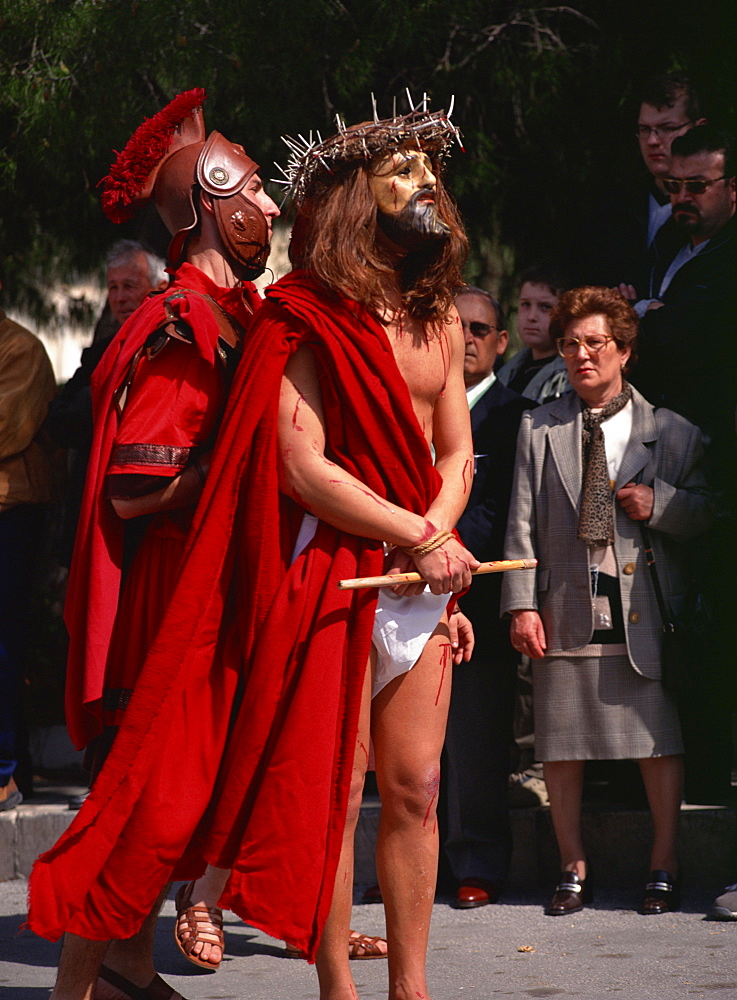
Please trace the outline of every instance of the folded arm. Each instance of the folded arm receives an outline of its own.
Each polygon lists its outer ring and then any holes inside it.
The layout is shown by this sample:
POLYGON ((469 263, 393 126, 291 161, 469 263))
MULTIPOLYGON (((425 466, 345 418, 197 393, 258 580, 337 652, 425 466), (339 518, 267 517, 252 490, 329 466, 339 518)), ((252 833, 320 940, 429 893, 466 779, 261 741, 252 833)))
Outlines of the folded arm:
MULTIPOLYGON (((432 519, 430 511, 422 517, 383 498, 327 457, 325 423, 316 365, 312 351, 303 347, 290 358, 283 377, 279 408, 280 484, 283 492, 320 519, 343 531, 403 547, 413 547, 432 537, 438 530, 447 526, 447 518, 452 516, 453 505, 445 497, 434 510, 439 523, 432 519)), ((445 593, 462 589, 470 584, 470 571, 477 563, 459 543, 451 539, 429 553, 413 557, 414 564, 429 583, 434 593, 445 593)))

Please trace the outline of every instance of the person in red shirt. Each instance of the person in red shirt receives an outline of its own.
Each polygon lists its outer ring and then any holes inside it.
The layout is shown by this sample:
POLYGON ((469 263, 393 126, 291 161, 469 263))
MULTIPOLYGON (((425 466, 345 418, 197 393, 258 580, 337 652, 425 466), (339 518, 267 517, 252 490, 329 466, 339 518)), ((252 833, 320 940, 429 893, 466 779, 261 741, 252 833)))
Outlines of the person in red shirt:
MULTIPOLYGON (((209 457, 245 333, 261 300, 251 280, 263 271, 269 252, 272 224, 280 212, 263 187, 256 162, 217 131, 206 135, 202 109, 204 90, 184 93, 139 128, 112 166, 104 183, 103 206, 110 219, 120 223, 151 198, 172 235, 169 256, 171 282, 165 292, 136 303, 118 287, 126 276, 115 271, 109 290, 111 308, 118 308, 123 325, 92 375, 94 437, 71 572, 65 616, 71 634, 66 700, 67 725, 76 747, 87 747, 87 759, 94 779, 102 767, 131 698, 142 665, 172 593, 196 504, 207 476, 209 457)), ((167 987, 155 974, 152 955, 153 935, 160 902, 156 903, 138 935, 109 945, 95 996, 126 997, 137 987, 165 996, 167 987)), ((60 963, 56 994, 62 996, 78 988, 102 956, 96 943, 68 934, 60 963)))

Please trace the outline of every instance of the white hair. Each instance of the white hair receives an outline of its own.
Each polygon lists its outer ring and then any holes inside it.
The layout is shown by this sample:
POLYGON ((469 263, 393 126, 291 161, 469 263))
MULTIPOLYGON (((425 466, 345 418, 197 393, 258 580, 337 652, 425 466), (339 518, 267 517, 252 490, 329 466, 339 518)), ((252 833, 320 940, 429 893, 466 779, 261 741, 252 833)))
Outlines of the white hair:
POLYGON ((168 279, 164 260, 155 254, 140 242, 128 239, 121 239, 111 246, 106 256, 106 269, 117 267, 127 263, 142 254, 146 257, 150 287, 155 288, 168 279))

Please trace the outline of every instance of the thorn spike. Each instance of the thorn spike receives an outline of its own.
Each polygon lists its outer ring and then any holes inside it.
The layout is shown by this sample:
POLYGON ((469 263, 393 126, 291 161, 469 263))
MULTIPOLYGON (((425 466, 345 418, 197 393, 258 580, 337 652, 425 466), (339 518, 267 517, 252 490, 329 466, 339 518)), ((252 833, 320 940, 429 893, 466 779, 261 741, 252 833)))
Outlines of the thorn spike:
POLYGON ((371 97, 373 116, 374 124, 379 124, 378 112, 377 107, 375 96, 373 92, 371 92, 371 97))

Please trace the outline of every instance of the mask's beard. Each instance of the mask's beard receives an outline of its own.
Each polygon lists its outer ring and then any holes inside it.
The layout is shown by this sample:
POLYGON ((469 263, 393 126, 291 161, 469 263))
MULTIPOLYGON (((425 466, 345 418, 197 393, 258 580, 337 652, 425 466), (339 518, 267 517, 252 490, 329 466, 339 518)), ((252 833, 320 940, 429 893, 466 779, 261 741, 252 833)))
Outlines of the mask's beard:
POLYGON ((419 200, 433 194, 432 189, 422 189, 413 194, 406 206, 398 213, 391 215, 378 211, 378 224, 385 236, 395 244, 407 250, 414 250, 429 243, 447 239, 450 235, 450 229, 439 216, 435 201, 419 200))

